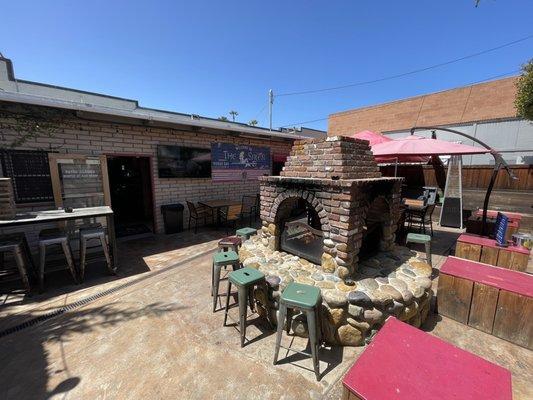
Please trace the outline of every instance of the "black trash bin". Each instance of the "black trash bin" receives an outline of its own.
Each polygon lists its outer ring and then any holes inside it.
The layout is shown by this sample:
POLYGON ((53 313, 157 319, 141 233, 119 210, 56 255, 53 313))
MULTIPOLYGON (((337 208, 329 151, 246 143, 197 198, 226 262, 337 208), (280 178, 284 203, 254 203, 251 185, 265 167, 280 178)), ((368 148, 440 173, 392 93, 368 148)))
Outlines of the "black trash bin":
POLYGON ((161 211, 163 215, 165 234, 177 233, 183 231, 183 215, 184 205, 177 203, 179 204, 169 204, 161 206, 161 211))

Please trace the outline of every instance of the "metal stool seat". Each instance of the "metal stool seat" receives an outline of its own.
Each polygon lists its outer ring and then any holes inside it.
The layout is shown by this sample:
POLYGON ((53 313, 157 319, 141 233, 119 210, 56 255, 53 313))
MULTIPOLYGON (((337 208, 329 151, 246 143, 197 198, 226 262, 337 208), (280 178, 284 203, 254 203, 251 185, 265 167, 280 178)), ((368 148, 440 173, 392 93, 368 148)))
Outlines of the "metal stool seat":
POLYGON ((285 349, 312 357, 315 375, 317 380, 320 380, 318 353, 321 339, 319 324, 320 324, 319 313, 319 306, 321 302, 321 296, 319 287, 317 287, 293 282, 287 285, 280 298, 277 331, 274 360, 274 365, 277 363, 280 346, 285 349), (294 350, 289 347, 281 346, 281 341, 283 329, 286 321, 286 330, 289 334, 292 318, 292 313, 294 309, 298 309, 305 313, 307 321, 311 351, 311 354, 294 350))
POLYGON ((253 228, 247 227, 236 230, 236 234, 237 236, 242 238, 244 240, 248 240, 251 236, 256 234, 258 230, 253 228))
POLYGON ((234 271, 240 268, 240 264, 239 257, 237 253, 233 251, 228 251, 226 252, 218 252, 213 255, 212 274, 212 281, 211 294, 213 297, 213 313, 216 309, 216 304, 218 299, 218 295, 220 282, 220 277, 222 268, 226 268, 231 265, 234 271))
POLYGON ((50 229, 44 229, 39 234, 39 256, 40 260, 38 277, 39 281, 39 289, 41 293, 44 289, 44 275, 46 260, 46 246, 59 245, 61 247, 66 259, 68 267, 75 283, 78 283, 77 275, 67 234, 65 231, 55 228, 50 229))
POLYGON ((414 233, 408 233, 406 240, 406 246, 410 243, 415 243, 424 244, 425 246, 426 256, 426 260, 429 265, 432 266, 432 263, 431 258, 432 260, 431 251, 431 238, 429 235, 414 233))
POLYGON ((230 236, 222 239, 218 242, 218 246, 219 250, 221 250, 225 252, 230 250, 235 252, 238 253, 238 250, 242 243, 242 239, 240 237, 236 236, 230 236))
POLYGON ((253 305, 253 301, 251 289, 258 284, 266 284, 265 275, 261 272, 252 268, 241 268, 241 269, 234 271, 229 274, 224 320, 223 326, 226 326, 229 306, 229 301, 232 284, 236 286, 238 290, 239 322, 241 341, 241 347, 244 347, 246 329, 247 309, 249 304, 252 311, 254 310, 253 305))
POLYGON ((80 243, 79 247, 80 251, 80 278, 83 282, 86 264, 87 248, 87 242, 91 240, 98 240, 103 249, 107 267, 111 274, 116 274, 112 266, 110 257, 108 244, 104 228, 99 224, 94 224, 87 226, 79 228, 79 237, 80 243))
POLYGON ((28 273, 28 265, 33 265, 27 242, 24 233, 13 233, 11 234, 0 235, 0 265, 3 267, 5 253, 12 253, 20 277, 27 292, 30 293, 31 289, 28 273))

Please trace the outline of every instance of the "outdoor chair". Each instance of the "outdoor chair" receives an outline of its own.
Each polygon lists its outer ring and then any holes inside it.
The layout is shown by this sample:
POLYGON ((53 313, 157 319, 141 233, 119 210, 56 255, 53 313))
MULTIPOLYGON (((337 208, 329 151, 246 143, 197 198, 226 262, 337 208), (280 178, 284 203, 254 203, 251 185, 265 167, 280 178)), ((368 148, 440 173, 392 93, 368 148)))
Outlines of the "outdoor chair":
POLYGON ((206 225, 209 217, 213 223, 213 214, 210 208, 197 205, 189 201, 186 201, 189 213, 188 230, 190 230, 191 226, 191 221, 194 221, 194 232, 196 235, 199 221, 205 223, 206 225))
POLYGON ((71 250, 67 233, 64 230, 55 228, 41 230, 39 234, 39 272, 38 276, 39 284, 39 291, 44 292, 44 284, 46 260, 46 251, 47 247, 56 246, 54 247, 60 246, 63 253, 69 270, 75 283, 78 283, 77 273, 75 268, 71 250))
POLYGON ((219 207, 219 211, 218 219, 223 226, 224 226, 226 230, 226 234, 229 235, 229 231, 230 227, 234 230, 236 229, 239 221, 242 216, 241 209, 242 205, 234 205, 230 206, 219 207))
POLYGON ((10 234, 0 235, 0 276, 7 279, 18 272, 28 295, 31 290, 29 273, 34 272, 34 269, 30 271, 30 267, 33 268, 33 263, 26 238, 23 232, 10 234), (4 264, 4 257, 5 253, 10 253, 15 263, 17 271, 16 272, 11 268, 7 268, 4 264))
POLYGON ((257 202, 257 196, 243 195, 242 199, 241 208, 241 217, 242 219, 247 218, 249 218, 250 224, 251 226, 256 212, 257 202))
POLYGON ((426 206, 419 209, 407 209, 407 218, 408 228, 410 228, 415 224, 421 232, 425 234, 426 232, 426 225, 429 225, 430 235, 433 236, 432 219, 432 215, 435 208, 435 204, 431 204, 426 206))

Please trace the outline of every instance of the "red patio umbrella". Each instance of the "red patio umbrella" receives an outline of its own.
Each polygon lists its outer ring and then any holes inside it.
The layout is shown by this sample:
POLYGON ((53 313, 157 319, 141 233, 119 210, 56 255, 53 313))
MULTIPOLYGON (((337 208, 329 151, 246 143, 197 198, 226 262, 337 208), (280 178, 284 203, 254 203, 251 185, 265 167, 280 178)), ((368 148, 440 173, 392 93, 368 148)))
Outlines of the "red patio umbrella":
MULTIPOLYGON (((354 138, 368 141, 373 151, 373 146, 380 144, 389 142, 394 141, 394 139, 378 133, 369 130, 365 130, 349 136, 354 138)), ((421 162, 426 163, 429 161, 429 157, 423 156, 412 156, 390 157, 377 157, 374 152, 376 162, 381 163, 394 162, 417 163, 421 162)))
POLYGON ((407 156, 428 156, 451 155, 463 155, 482 154, 491 152, 484 148, 477 147, 435 139, 426 138, 414 135, 407 137, 377 144, 371 148, 376 159, 382 157, 392 159, 407 156))

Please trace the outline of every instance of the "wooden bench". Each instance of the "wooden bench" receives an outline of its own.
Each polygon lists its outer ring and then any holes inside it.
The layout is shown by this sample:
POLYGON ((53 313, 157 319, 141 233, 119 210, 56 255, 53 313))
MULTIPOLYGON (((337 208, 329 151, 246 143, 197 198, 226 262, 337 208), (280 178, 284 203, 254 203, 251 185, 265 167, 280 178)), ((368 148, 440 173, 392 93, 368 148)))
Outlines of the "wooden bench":
POLYGON ((460 399, 495 399, 504 400, 512 398, 511 374, 508 370, 483 359, 396 319, 390 317, 345 376, 343 380, 343 400, 383 400, 387 399, 402 400, 422 399, 427 400, 460 399))
POLYGON ((533 350, 533 276, 531 275, 449 256, 440 269, 437 295, 438 313, 480 330, 533 350))
POLYGON ((484 263, 518 271, 526 271, 528 263, 530 250, 522 246, 515 246, 501 247, 496 245, 496 241, 487 237, 469 234, 462 234, 457 241, 455 252, 455 256, 461 258, 484 263))

